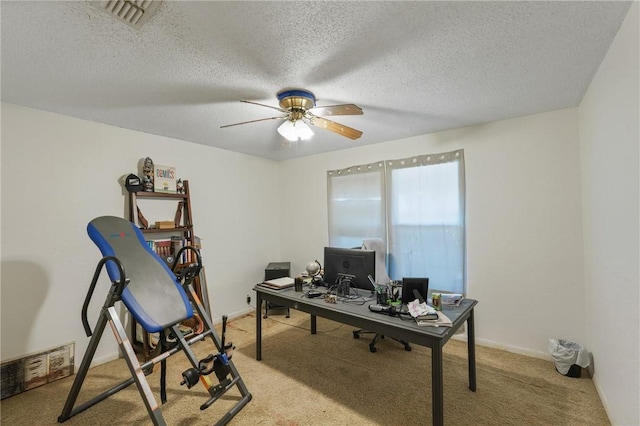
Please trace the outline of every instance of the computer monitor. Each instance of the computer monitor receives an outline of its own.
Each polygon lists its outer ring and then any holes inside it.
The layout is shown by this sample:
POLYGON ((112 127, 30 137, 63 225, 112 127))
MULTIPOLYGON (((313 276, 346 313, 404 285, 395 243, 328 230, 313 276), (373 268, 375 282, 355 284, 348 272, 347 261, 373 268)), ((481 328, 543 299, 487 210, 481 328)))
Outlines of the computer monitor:
POLYGON ((429 278, 403 278, 402 283, 402 291, 401 298, 402 304, 406 304, 418 298, 414 294, 414 289, 418 291, 423 300, 426 301, 427 299, 428 290, 429 278))
POLYGON ((349 248, 324 247, 324 283, 329 287, 339 283, 338 277, 347 276, 350 278, 352 287, 374 291, 374 286, 368 278, 369 274, 375 282, 375 251, 349 248))

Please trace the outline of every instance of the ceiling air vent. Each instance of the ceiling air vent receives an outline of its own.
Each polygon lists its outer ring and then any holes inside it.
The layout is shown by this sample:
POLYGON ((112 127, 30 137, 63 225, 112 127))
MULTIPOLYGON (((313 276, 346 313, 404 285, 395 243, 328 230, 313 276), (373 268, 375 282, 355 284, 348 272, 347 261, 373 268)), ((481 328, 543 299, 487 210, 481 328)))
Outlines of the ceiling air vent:
POLYGON ((152 16, 153 16, 162 0, 108 0, 106 1, 90 1, 91 4, 109 14, 118 20, 138 29, 152 16))

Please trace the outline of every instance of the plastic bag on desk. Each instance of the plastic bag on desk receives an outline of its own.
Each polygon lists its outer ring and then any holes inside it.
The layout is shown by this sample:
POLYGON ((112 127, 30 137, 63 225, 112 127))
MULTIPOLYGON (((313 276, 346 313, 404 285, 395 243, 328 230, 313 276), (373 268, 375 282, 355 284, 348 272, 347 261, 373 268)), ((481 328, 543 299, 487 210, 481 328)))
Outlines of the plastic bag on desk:
POLYGON ((417 299, 408 303, 408 309, 411 316, 415 318, 421 316, 431 314, 437 314, 437 311, 432 307, 423 302, 424 303, 420 303, 417 299))

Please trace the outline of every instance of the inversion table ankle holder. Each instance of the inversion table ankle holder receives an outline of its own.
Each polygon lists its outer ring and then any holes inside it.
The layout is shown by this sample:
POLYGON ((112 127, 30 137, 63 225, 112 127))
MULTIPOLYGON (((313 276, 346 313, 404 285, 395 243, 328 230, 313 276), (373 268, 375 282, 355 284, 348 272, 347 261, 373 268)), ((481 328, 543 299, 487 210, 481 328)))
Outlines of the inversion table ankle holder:
POLYGON ((175 274, 147 244, 141 231, 129 221, 116 217, 104 216, 92 220, 87 227, 88 234, 104 256, 98 263, 82 309, 82 320, 87 336, 91 338, 58 422, 63 422, 130 385, 135 382, 151 419, 154 425, 167 425, 147 380, 146 376, 152 373, 154 364, 161 363, 160 385, 162 403, 166 402, 166 359, 182 350, 189 360, 192 367, 183 372, 181 384, 190 388, 201 381, 211 397, 201 405, 199 409, 204 410, 230 389, 237 385, 241 398, 216 424, 221 425, 228 423, 252 398, 230 357, 234 348, 231 343, 225 344, 226 316, 222 318, 222 340, 218 335, 209 316, 195 292, 191 283, 201 270, 201 257, 194 247, 184 247, 175 255, 176 263, 185 250, 191 250, 198 262, 181 269, 175 274), (88 401, 73 408, 107 323, 109 323, 129 368, 132 377, 88 401), (160 334, 160 354, 140 365, 114 304, 121 300, 138 324, 147 332, 160 334), (93 331, 88 327, 87 312, 90 300, 103 267, 106 268, 112 284, 93 331), (194 316, 193 307, 204 324, 204 331, 187 340, 178 328, 180 323, 194 316), (199 361, 189 346, 210 336, 218 352, 199 361), (209 375, 214 371, 219 383, 214 385, 209 375), (175 340, 175 344, 169 345, 168 336, 175 340))

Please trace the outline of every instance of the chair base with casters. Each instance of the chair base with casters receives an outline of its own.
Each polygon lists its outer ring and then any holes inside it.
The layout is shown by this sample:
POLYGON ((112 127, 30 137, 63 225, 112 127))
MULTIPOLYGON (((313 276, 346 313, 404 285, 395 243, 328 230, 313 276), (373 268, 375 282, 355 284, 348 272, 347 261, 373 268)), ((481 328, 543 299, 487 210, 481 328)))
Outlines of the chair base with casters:
POLYGON ((166 362, 169 357, 179 352, 183 352, 192 366, 183 372, 180 384, 190 388, 199 383, 203 384, 209 397, 198 409, 206 409, 228 391, 237 387, 241 397, 231 409, 218 420, 217 425, 226 425, 252 398, 232 360, 234 344, 225 342, 227 316, 222 316, 222 338, 218 335, 208 314, 191 284, 202 268, 199 252, 194 247, 184 247, 175 255, 176 260, 186 250, 192 250, 198 262, 183 267, 175 274, 147 244, 143 235, 135 225, 121 218, 105 216, 92 220, 87 228, 90 237, 99 248, 104 257, 99 261, 82 308, 82 320, 85 331, 90 340, 58 421, 62 423, 134 383, 137 387, 153 425, 167 425, 147 379, 152 373, 155 364, 160 363, 160 398, 163 405, 166 401, 166 362), (112 330, 132 376, 81 405, 75 405, 106 326, 112 330), (131 342, 120 319, 119 309, 114 306, 119 300, 146 332, 160 334, 160 351, 150 360, 141 364, 137 357, 131 342), (103 268, 107 271, 112 284, 93 330, 89 327, 87 311, 95 288, 103 268), (204 323, 202 332, 187 339, 179 329, 179 325, 186 320, 193 318, 196 313, 204 323), (198 360, 190 345, 204 341, 209 336, 217 352, 198 360), (217 384, 211 378, 210 373, 215 373, 217 384), (168 337, 176 341, 170 343, 168 337))
MULTIPOLYGON (((386 270, 386 244, 382 239, 376 238, 364 239, 361 249, 374 250, 376 253, 376 265, 375 278, 377 282, 389 282, 390 280, 386 270)), ((374 353, 377 351, 376 344, 380 339, 384 339, 385 336, 371 331, 362 329, 353 331, 353 337, 359 339, 361 334, 374 334, 374 337, 369 344, 370 352, 374 353)), ((408 342, 401 340, 393 339, 402 344, 407 352, 412 350, 408 342)))
MULTIPOLYGON (((384 339, 385 337, 384 335, 365 330, 362 329, 353 331, 353 336, 355 339, 359 339, 361 334, 375 334, 372 340, 369 345, 370 352, 374 353, 377 352, 377 348, 375 346, 380 339, 384 339)), ((409 343, 403 340, 392 338, 394 340, 403 345, 406 351, 411 351, 411 347, 409 343)))

